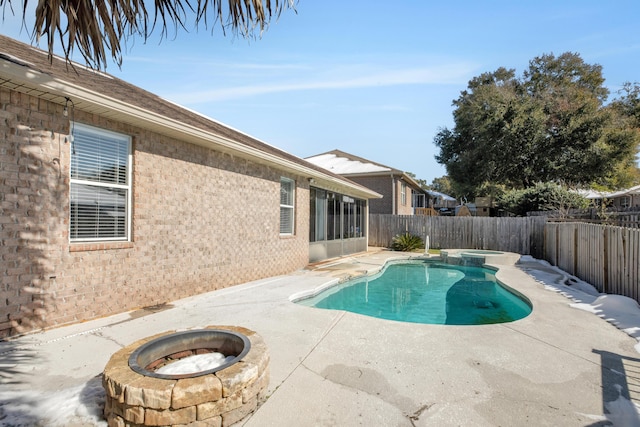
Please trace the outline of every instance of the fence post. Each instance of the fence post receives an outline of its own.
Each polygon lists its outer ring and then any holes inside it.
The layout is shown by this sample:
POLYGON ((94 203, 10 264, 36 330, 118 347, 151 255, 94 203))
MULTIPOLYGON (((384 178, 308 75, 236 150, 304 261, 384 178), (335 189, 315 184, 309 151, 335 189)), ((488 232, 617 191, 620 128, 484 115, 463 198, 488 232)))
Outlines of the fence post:
POLYGON ((573 253, 574 259, 573 266, 573 270, 570 274, 577 275, 578 267, 578 248, 579 244, 578 239, 578 228, 580 228, 576 225, 574 229, 574 248, 573 253))
POLYGON ((603 236, 603 260, 604 258, 603 267, 603 272, 604 276, 603 281, 603 293, 608 293, 609 277, 609 228, 605 226, 603 236))
POLYGON ((560 227, 556 226, 555 228, 556 236, 556 249, 554 254, 553 255, 554 259, 553 261, 553 265, 558 265, 558 252, 560 252, 560 227))

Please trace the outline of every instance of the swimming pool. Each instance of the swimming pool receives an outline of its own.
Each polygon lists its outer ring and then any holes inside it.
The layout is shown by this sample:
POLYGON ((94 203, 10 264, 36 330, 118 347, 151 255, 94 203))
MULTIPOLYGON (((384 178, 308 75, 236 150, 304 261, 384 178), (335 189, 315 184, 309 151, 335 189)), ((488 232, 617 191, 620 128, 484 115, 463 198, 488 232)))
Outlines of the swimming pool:
POLYGON ((476 325, 511 322, 528 316, 532 310, 532 306, 526 297, 498 282, 495 277, 495 270, 482 267, 454 265, 428 260, 418 261, 391 262, 379 273, 373 276, 360 278, 331 287, 312 297, 296 300, 297 304, 326 309, 343 310, 384 319, 415 323, 453 325, 476 325))

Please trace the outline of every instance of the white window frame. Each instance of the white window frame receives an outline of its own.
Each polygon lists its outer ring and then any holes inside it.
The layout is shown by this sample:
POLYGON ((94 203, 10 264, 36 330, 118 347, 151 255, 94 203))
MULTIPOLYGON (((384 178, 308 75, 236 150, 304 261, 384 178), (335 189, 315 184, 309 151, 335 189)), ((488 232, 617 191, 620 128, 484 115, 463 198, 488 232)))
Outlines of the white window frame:
POLYGON ((404 206, 408 205, 407 204, 407 185, 405 182, 401 182, 401 204, 404 206))
POLYGON ((285 236, 289 236, 294 235, 295 231, 295 196, 296 184, 294 180, 285 177, 281 177, 280 180, 280 235, 285 236), (288 229, 283 229, 282 217, 285 212, 290 212, 290 219, 291 217, 290 225, 288 229), (287 191, 285 185, 290 187, 291 194, 289 196, 289 200, 291 200, 291 204, 283 203, 282 194, 283 191, 287 191))
MULTIPOLYGON (((99 128, 84 124, 71 122, 72 136, 70 147, 70 153, 73 157, 77 138, 75 131, 80 130, 98 135, 103 135, 112 139, 117 139, 127 144, 126 175, 126 184, 121 184, 74 178, 72 174, 73 170, 73 166, 70 167, 70 182, 69 186, 70 204, 71 202, 72 186, 75 184, 105 189, 107 191, 115 189, 126 192, 125 201, 125 223, 123 236, 107 237, 73 237, 71 231, 74 212, 70 207, 69 230, 69 239, 71 243, 94 242, 114 242, 131 241, 131 235, 132 223, 131 219, 132 193, 132 138, 128 135, 99 128)), ((73 162, 72 158, 69 163, 73 162)))
POLYGON ((631 206, 631 196, 622 196, 620 202, 620 207, 625 209, 631 206))

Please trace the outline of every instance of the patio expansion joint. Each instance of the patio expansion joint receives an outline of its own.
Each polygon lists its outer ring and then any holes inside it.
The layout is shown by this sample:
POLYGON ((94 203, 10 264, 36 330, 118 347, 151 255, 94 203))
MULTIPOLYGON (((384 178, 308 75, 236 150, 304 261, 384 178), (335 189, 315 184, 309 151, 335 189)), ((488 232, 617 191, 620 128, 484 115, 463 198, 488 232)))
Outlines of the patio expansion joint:
MULTIPOLYGON (((392 406, 409 419, 417 420, 419 416, 426 410, 437 404, 437 402, 433 402, 422 405, 410 415, 405 407, 404 409, 398 402, 393 399, 386 398, 380 393, 372 391, 350 384, 347 382, 336 381, 330 377, 322 374, 304 364, 303 360, 299 365, 307 371, 323 380, 358 393, 363 393, 370 397, 386 403, 392 406)), ((363 369, 357 368, 360 373, 361 378, 364 374, 363 369)))
POLYGON ((599 364, 585 357, 576 354, 572 352, 550 343, 539 338, 524 332, 518 330, 512 327, 505 323, 506 324, 500 324, 500 327, 507 329, 511 331, 522 335, 545 345, 572 356, 582 360, 596 366, 600 366, 599 364))
POLYGON ((300 366, 323 381, 327 381, 333 384, 359 394, 364 394, 370 398, 374 399, 389 405, 397 410, 399 414, 408 419, 412 426, 416 426, 415 422, 419 420, 421 416, 434 406, 443 403, 434 401, 418 403, 406 396, 396 393, 391 393, 387 395, 379 390, 371 389, 363 383, 356 383, 365 376, 367 376, 367 368, 359 367, 353 367, 358 373, 358 378, 355 382, 343 381, 339 378, 328 374, 318 372, 306 365, 303 360, 300 366))
MULTIPOLYGON (((341 311, 343 312, 338 312, 338 314, 332 321, 327 329, 323 333, 319 339, 300 361, 282 381, 280 385, 284 384, 293 374, 297 369, 301 367, 314 373, 309 367, 303 364, 308 358, 324 340, 329 333, 333 330, 342 319, 347 312, 341 311)), ((276 393, 280 386, 277 386, 273 392, 276 393)))

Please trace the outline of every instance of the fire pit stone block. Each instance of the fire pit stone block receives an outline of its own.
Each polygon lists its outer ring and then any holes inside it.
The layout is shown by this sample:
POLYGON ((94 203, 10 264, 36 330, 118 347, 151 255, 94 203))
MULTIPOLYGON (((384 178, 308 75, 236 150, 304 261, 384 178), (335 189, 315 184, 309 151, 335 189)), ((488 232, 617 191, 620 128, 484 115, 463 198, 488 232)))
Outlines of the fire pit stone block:
POLYGON ((255 332, 242 327, 232 326, 209 326, 204 329, 226 330, 247 336, 251 345, 249 351, 242 359, 224 369, 204 375, 189 378, 171 379, 153 378, 134 371, 128 364, 129 358, 134 351, 148 342, 176 332, 171 331, 140 340, 116 352, 107 363, 103 373, 103 384, 106 394, 104 415, 109 427, 175 426, 204 427, 223 427, 231 425, 241 420, 254 411, 265 397, 269 381, 269 352, 263 339, 255 332))

